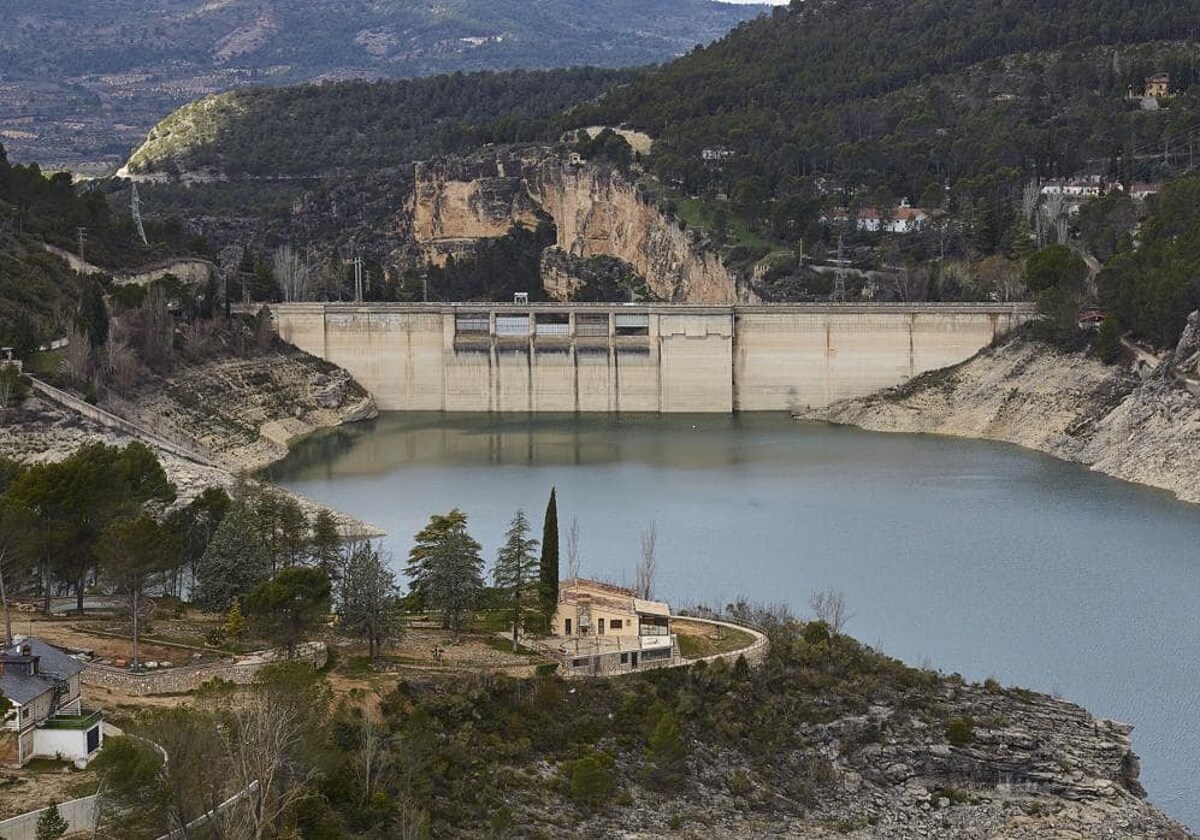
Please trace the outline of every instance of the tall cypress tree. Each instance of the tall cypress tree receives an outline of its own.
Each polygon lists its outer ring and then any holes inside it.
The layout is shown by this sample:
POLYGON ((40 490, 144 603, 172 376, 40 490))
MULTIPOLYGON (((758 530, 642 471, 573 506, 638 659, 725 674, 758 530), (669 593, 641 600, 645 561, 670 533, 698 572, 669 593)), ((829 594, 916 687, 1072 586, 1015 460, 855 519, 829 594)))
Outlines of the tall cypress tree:
POLYGON ((539 593, 542 611, 547 629, 550 627, 557 604, 559 589, 559 541, 556 496, 556 489, 552 487, 545 515, 541 549, 539 593))

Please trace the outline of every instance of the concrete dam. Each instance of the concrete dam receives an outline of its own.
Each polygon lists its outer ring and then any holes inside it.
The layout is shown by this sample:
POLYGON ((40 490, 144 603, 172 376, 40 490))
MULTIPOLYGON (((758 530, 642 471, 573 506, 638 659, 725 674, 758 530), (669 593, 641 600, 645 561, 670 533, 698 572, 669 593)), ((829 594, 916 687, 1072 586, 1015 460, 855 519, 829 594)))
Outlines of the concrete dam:
POLYGON ((959 363, 1033 316, 1030 304, 790 304, 750 305, 606 304, 335 304, 275 304, 271 309, 279 336, 299 348, 347 369, 374 397, 380 410, 491 412, 692 412, 779 411, 815 407, 900 384, 919 373, 959 363))

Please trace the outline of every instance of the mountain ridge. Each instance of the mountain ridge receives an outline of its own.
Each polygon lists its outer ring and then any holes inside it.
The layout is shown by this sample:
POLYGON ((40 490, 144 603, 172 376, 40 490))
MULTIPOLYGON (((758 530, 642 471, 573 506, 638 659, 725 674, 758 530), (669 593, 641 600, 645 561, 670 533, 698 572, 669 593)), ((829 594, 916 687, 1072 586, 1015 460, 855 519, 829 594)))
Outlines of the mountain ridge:
POLYGON ((355 78, 412 78, 444 72, 588 65, 612 67, 642 65, 666 60, 722 35, 737 23, 760 14, 766 6, 722 4, 705 0, 607 0, 603 5, 574 0, 443 0, 435 5, 407 1, 327 0, 318 4, 281 3, 275 0, 200 3, 194 0, 112 0, 101 5, 48 0, 17 12, 0 33, 0 131, 14 160, 64 166, 117 164, 162 114, 200 96, 240 87, 355 78))

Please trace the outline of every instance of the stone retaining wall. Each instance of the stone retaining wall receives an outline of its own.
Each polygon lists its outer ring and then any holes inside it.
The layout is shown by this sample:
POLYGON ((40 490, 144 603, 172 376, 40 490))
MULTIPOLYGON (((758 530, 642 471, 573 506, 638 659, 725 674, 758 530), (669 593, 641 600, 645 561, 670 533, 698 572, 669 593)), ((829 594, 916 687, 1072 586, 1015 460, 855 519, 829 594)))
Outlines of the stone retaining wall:
MULTIPOLYGON (((83 673, 83 682, 87 685, 112 689, 136 696, 183 693, 194 690, 206 683, 218 679, 240 685, 252 684, 261 668, 287 660, 283 651, 268 651, 235 661, 226 661, 196 666, 184 666, 138 673, 115 667, 89 663, 83 673)), ((306 662, 316 668, 324 667, 327 659, 327 650, 324 642, 310 642, 300 647, 292 661, 306 662)))

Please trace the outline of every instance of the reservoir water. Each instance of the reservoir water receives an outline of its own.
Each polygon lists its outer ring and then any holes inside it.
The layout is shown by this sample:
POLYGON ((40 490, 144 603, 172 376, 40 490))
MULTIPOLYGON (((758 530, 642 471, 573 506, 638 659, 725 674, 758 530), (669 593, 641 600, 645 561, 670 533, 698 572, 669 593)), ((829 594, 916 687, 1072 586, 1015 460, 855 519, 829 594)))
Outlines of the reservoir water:
POLYGON ((1150 800, 1194 829, 1200 827, 1200 510, 1160 492, 1117 481, 1036 453, 998 444, 909 435, 885 435, 799 423, 780 416, 517 416, 394 414, 304 442, 272 475, 280 484, 386 529, 397 568, 402 567, 412 536, 433 513, 462 507, 490 562, 513 511, 523 506, 538 529, 551 485, 558 488, 560 527, 578 518, 583 575, 631 581, 643 530, 652 521, 658 529, 658 594, 676 603, 785 602, 803 617, 812 590, 841 589, 854 613, 847 632, 905 661, 1060 695, 1102 716, 1130 722, 1150 800))

